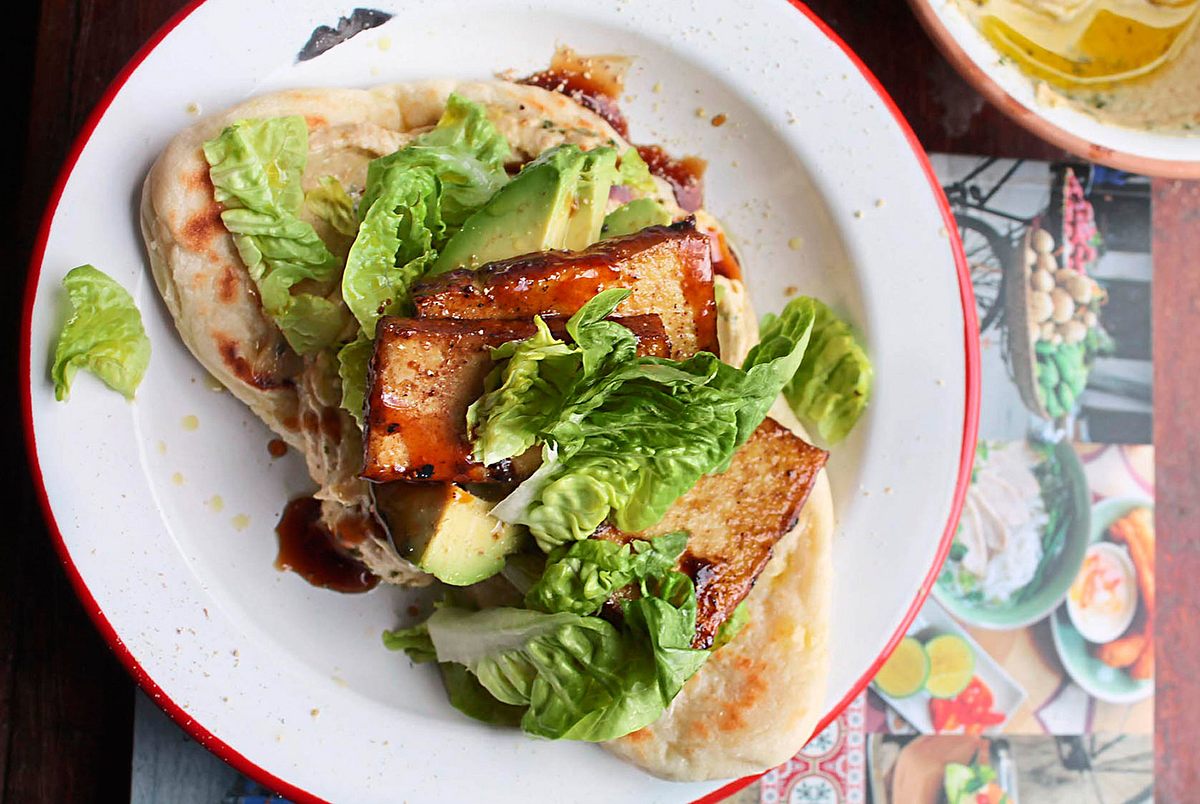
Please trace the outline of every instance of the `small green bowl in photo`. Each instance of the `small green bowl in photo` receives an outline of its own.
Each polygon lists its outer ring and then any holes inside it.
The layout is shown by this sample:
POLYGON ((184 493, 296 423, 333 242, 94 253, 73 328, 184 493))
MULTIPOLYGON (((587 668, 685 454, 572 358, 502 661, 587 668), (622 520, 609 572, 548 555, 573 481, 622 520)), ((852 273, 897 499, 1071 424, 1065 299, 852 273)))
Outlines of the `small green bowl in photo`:
POLYGON ((1082 565, 1089 542, 1090 530, 1090 493, 1082 465, 1071 444, 1064 441, 1054 446, 1054 453, 1070 480, 1072 505, 1074 514, 1061 551, 1041 580, 1039 588, 1020 602, 978 603, 963 600, 939 583, 934 586, 933 595, 955 618, 969 625, 992 630, 1009 630, 1028 626, 1045 618, 1061 604, 1082 565))

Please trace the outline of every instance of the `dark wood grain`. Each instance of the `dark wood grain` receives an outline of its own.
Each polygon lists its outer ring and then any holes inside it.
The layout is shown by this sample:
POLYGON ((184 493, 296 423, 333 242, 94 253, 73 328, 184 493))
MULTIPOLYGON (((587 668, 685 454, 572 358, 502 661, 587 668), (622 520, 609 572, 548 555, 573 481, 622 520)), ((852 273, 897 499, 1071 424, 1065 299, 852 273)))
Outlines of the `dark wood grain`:
MULTIPOLYGON (((22 457, 19 415, 10 393, 3 427, 11 456, 4 478, 19 500, 0 569, 0 785, 6 802, 118 801, 127 799, 133 687, 96 633, 72 593, 50 545, 22 457)), ((1156 188, 1155 296, 1156 440, 1171 447, 1159 451, 1160 549, 1164 589, 1160 642, 1172 648, 1160 654, 1158 707, 1159 801, 1190 801, 1199 781, 1191 747, 1200 741, 1200 672, 1200 621, 1195 612, 1194 578, 1200 577, 1200 535, 1197 530, 1200 441, 1193 426, 1200 352, 1195 346, 1200 309, 1200 266, 1189 266, 1189 255, 1200 251, 1200 194, 1195 187, 1161 183, 1156 188)), ((32 92, 9 102, 9 125, 28 136, 19 195, 4 194, 18 233, 17 267, 26 264, 37 222, 70 143, 104 89, 139 46, 185 2, 181 0, 44 0, 16 4, 10 14, 5 76, 19 88, 32 85, 32 92)), ((863 58, 904 112, 927 150, 1053 159, 1063 154, 1012 124, 956 75, 938 54, 901 0, 814 0, 810 4, 863 58)), ((10 345, 18 342, 19 296, 9 292, 6 324, 10 345)), ((8 377, 17 375, 15 347, 0 352, 8 377)))
MULTIPOLYGON (((106 802, 128 800, 134 686, 91 623, 70 588, 42 520, 23 455, 20 417, 14 395, 9 394, 3 421, 11 458, 7 466, 6 486, 18 501, 0 568, 0 783, 5 802, 106 802)), ((6 58, 20 62, 5 74, 21 88, 32 86, 28 104, 9 120, 19 138, 27 139, 19 199, 6 218, 18 225, 18 265, 25 265, 49 192, 70 144, 110 81, 145 39, 175 10, 176 2, 81 2, 77 0, 45 0, 13 4, 20 21, 9 19, 6 58)), ((3 352, 5 376, 16 377, 20 295, 10 291, 5 326, 11 346, 3 352)))

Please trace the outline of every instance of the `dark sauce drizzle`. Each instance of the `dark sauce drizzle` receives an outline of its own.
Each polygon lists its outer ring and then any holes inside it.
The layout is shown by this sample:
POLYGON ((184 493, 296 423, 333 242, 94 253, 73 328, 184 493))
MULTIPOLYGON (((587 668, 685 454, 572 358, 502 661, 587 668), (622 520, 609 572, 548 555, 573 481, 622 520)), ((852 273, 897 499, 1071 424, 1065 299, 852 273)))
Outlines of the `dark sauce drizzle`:
POLYGON ((366 567, 339 548, 336 537, 325 527, 321 519, 321 506, 319 501, 311 497, 301 497, 288 502, 276 528, 280 549, 274 566, 281 571, 291 570, 313 585, 345 593, 362 593, 374 588, 380 581, 366 567))
MULTIPOLYGON (((517 82, 543 88, 569 97, 606 120, 622 137, 628 137, 628 124, 617 103, 616 88, 607 82, 600 81, 588 73, 557 67, 535 73, 517 82)), ((703 206, 703 177, 707 163, 698 157, 688 156, 678 159, 672 157, 657 145, 635 146, 652 173, 666 180, 673 188, 677 203, 686 211, 693 212, 703 206)))

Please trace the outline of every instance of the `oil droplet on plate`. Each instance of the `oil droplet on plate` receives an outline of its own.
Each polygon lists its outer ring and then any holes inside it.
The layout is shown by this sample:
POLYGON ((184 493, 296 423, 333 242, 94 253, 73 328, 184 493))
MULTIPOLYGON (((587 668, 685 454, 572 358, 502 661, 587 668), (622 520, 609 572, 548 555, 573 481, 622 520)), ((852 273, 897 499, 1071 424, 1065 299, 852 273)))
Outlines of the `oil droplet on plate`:
POLYGON ((156 445, 156 449, 159 455, 165 455, 167 451, 167 445, 165 441, 159 440, 156 445))
POLYGON ((789 249, 796 251, 801 249, 804 243, 803 237, 796 236, 798 237, 793 237, 788 240, 788 245, 789 249))
POLYGON ((171 478, 172 483, 177 486, 182 486, 185 481, 184 476, 179 472, 174 472, 171 478))
POLYGON ((237 514, 230 520, 236 531, 244 531, 249 526, 250 518, 247 514, 237 514))
POLYGON ((194 431, 198 429, 200 424, 198 417, 194 415, 187 415, 182 418, 181 423, 182 428, 186 431, 194 431))
POLYGON ((287 454, 288 448, 287 443, 281 439, 276 438, 269 441, 267 447, 268 451, 272 458, 280 458, 287 454))
POLYGON ((221 512, 224 508, 224 501, 220 495, 213 495, 205 504, 212 510, 215 512, 221 512))

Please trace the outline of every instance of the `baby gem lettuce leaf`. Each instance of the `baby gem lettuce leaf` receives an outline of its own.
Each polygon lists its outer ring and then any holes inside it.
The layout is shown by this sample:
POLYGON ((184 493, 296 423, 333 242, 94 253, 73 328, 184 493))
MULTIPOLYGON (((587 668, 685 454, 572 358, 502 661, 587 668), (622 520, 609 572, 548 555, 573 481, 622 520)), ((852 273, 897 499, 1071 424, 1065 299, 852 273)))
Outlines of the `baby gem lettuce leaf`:
MULTIPOLYGON (((628 294, 624 289, 600 293, 567 323, 579 364, 573 385, 558 384, 556 401, 538 409, 542 417, 524 416, 522 438, 511 442, 516 446, 544 443, 544 465, 492 513, 500 519, 528 526, 544 551, 588 537, 609 515, 620 530, 638 532, 657 523, 671 505, 703 475, 725 469, 735 450, 749 438, 801 362, 813 323, 813 309, 799 304, 789 309, 761 345, 751 352, 742 371, 726 364, 710 353, 700 353, 684 361, 635 356, 636 342, 631 333, 616 322, 604 320, 628 294)), ((492 392, 480 400, 471 421, 473 434, 485 433, 509 411, 519 410, 523 400, 518 392, 502 403, 492 392)), ((529 381, 531 387, 550 387, 551 381, 538 375, 543 382, 529 381)), ((500 365, 500 372, 517 373, 510 365, 500 365)), ((497 449, 490 458, 511 457, 497 449)))
POLYGON ((525 341, 511 342, 492 350, 492 358, 498 363, 486 379, 483 396, 469 407, 467 414, 468 432, 473 433, 475 458, 485 464, 490 464, 522 453, 534 444, 539 434, 547 430, 564 416, 564 408, 582 382, 594 376, 604 362, 623 362, 636 354, 636 339, 628 329, 616 323, 604 320, 630 292, 624 289, 611 289, 599 293, 568 321, 567 330, 575 342, 572 347, 555 338, 540 317, 535 317, 536 334, 525 341))
POLYGON ((851 430, 868 404, 873 378, 873 369, 870 361, 848 324, 837 316, 823 303, 807 297, 799 297, 791 301, 779 317, 769 317, 763 322, 762 335, 764 344, 786 325, 786 319, 794 307, 801 306, 812 311, 814 318, 811 342, 799 367, 784 389, 785 396, 797 415, 815 427, 822 439, 831 444, 842 440, 851 430))
POLYGON ((475 433, 474 455, 481 463, 490 464, 521 453, 533 446, 537 434, 550 424, 574 382, 582 361, 576 351, 554 337, 539 316, 535 321, 537 333, 529 339, 507 343, 491 351, 493 359, 504 362, 493 370, 485 380, 484 395, 467 409, 468 431, 475 433))
POLYGON ((344 324, 338 303, 315 293, 292 293, 292 287, 302 282, 331 283, 336 279, 341 266, 310 225, 298 217, 304 198, 301 180, 307 160, 307 126, 302 116, 240 120, 203 145, 217 202, 224 207, 221 217, 226 229, 233 235, 238 251, 258 289, 264 310, 273 318, 292 347, 304 355, 333 344, 344 324))
POLYGON ((624 605, 624 623, 619 627, 599 617, 506 608, 472 611, 446 606, 437 609, 427 622, 415 628, 384 635, 388 647, 406 649, 415 660, 428 660, 431 648, 438 662, 466 669, 444 674, 453 704, 473 717, 480 709, 491 723, 507 712, 497 706, 520 707, 520 725, 526 733, 547 738, 601 741, 623 736, 656 720, 687 681, 704 663, 711 653, 689 647, 695 631, 696 604, 693 583, 681 573, 669 572, 645 586, 645 596, 624 605), (494 704, 479 696, 485 691, 494 704))
POLYGON ((333 176, 322 176, 318 182, 318 187, 305 194, 305 204, 312 214, 328 223, 335 230, 343 235, 355 236, 359 228, 353 201, 339 181, 333 176))
POLYGON ((373 353, 373 341, 361 333, 357 339, 343 346, 338 352, 339 375, 342 393, 341 406, 352 415, 361 428, 363 424, 368 365, 373 353))
POLYGON ((438 185, 434 174, 426 168, 389 173, 389 182, 366 212, 348 256, 342 283, 343 299, 367 335, 373 337, 378 319, 384 315, 403 311, 409 305, 409 288, 421 276, 436 257, 434 244, 444 230, 438 206, 438 185))
POLYGON ((343 388, 343 405, 361 423, 363 386, 377 322, 382 315, 407 313, 411 304, 410 287, 429 270, 446 240, 476 208, 485 203, 508 179, 503 164, 511 152, 507 141, 487 118, 484 107, 453 93, 436 128, 419 136, 413 144, 369 163, 366 186, 358 207, 357 236, 350 249, 342 279, 342 297, 361 327, 360 339, 342 348, 339 355, 343 388))
POLYGON ((638 540, 625 544, 600 539, 587 539, 558 547, 547 558, 545 570, 540 578, 527 592, 525 602, 528 608, 549 613, 564 612, 585 615, 597 613, 614 592, 632 583, 663 576, 672 570, 687 544, 687 533, 679 531, 657 537, 651 541, 638 540))
POLYGON ((68 397, 73 377, 80 368, 90 371, 112 389, 131 399, 147 370, 151 349, 140 314, 130 294, 114 280, 91 265, 83 265, 70 271, 62 281, 72 310, 57 343, 51 370, 56 400, 63 401, 68 397))

